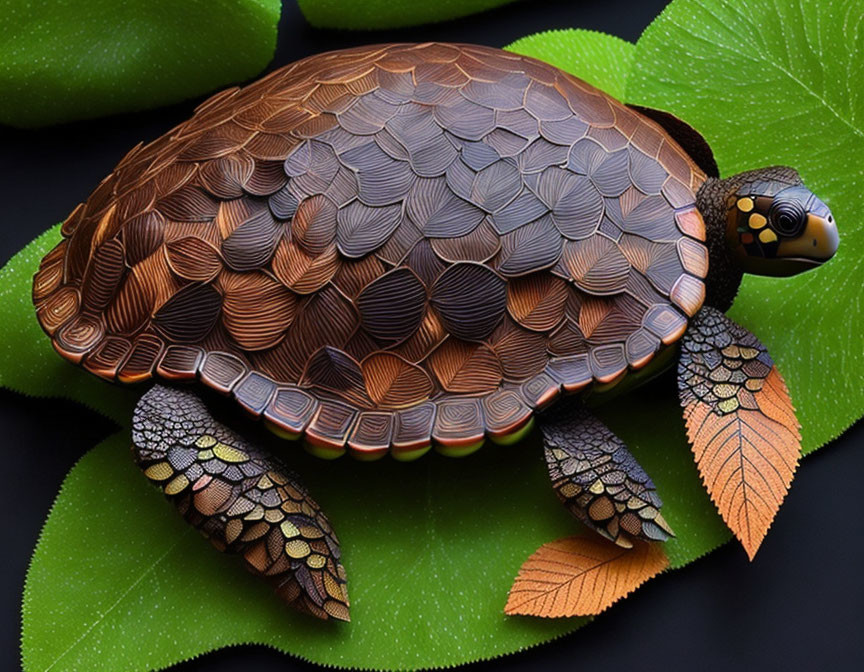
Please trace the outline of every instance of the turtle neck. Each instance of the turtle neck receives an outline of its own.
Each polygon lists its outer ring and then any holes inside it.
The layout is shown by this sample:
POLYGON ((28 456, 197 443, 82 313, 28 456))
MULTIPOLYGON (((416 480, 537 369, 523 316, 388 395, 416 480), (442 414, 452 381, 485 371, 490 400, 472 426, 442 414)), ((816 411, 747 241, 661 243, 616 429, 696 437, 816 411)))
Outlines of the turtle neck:
POLYGON ((743 276, 743 272, 730 254, 726 239, 727 213, 726 200, 729 193, 738 186, 734 176, 725 180, 711 177, 704 182, 697 193, 696 203, 706 225, 706 243, 709 253, 709 269, 706 281, 706 304, 725 312, 731 305, 738 291, 743 276))

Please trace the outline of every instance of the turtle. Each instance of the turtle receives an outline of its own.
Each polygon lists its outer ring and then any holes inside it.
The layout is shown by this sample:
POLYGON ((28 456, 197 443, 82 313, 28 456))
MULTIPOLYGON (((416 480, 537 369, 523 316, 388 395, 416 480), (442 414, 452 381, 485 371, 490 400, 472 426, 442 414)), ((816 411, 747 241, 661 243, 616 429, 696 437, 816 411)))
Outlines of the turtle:
POLYGON ((784 277, 817 267, 835 254, 839 235, 831 212, 790 167, 772 166, 721 178, 710 148, 699 133, 669 112, 628 105, 541 60, 485 46, 443 43, 369 45, 314 55, 269 73, 251 84, 221 91, 198 106, 191 118, 152 142, 135 146, 62 224, 62 240, 43 258, 32 287, 38 320, 59 355, 110 382, 146 385, 132 415, 132 455, 142 471, 218 549, 241 555, 248 569, 268 580, 285 603, 322 619, 349 620, 349 602, 339 542, 326 516, 290 467, 290 453, 278 457, 212 415, 209 387, 285 438, 304 438, 307 448, 320 457, 416 459, 431 448, 455 457, 473 452, 486 440, 512 444, 538 425, 554 491, 577 520, 618 546, 664 542, 672 533, 653 482, 624 444, 585 405, 586 393, 649 378, 677 362, 678 391, 695 453, 716 450, 724 418, 786 415, 788 432, 763 435, 764 458, 776 473, 764 485, 782 500, 797 463, 797 426, 782 378, 762 342, 726 315, 745 273, 784 277))

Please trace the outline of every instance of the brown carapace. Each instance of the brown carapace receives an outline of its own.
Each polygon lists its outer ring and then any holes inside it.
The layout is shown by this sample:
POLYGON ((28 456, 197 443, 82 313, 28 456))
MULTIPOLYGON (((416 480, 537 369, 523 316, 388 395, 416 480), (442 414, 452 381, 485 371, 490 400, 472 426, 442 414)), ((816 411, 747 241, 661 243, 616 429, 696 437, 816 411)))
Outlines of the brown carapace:
POLYGON ((571 76, 534 60, 479 46, 404 45, 355 49, 316 56, 287 67, 242 90, 225 91, 201 106, 194 117, 158 140, 133 150, 63 226, 64 242, 45 260, 36 281, 37 313, 61 354, 108 380, 194 379, 234 396, 248 411, 326 448, 371 454, 427 448, 431 439, 453 447, 515 431, 560 392, 614 379, 648 362, 662 345, 678 339, 703 298, 708 257, 694 193, 705 178, 693 161, 654 123, 571 76))
MULTIPOLYGON (((615 382, 679 340, 705 300, 710 259, 732 260, 706 242, 706 207, 725 233, 727 189, 699 135, 671 115, 628 107, 575 77, 534 59, 486 47, 448 44, 400 44, 365 47, 317 55, 283 68, 248 86, 223 91, 201 105, 192 118, 150 144, 135 147, 62 225, 63 241, 41 262, 33 294, 40 322, 61 355, 106 379, 123 382, 200 380, 289 437, 302 435, 322 455, 417 457, 434 442, 444 452, 464 455, 488 437, 500 441, 526 430, 532 416, 563 393, 615 382), (700 192, 720 196, 697 208, 700 192)), ((583 427, 584 442, 557 440, 573 421, 550 417, 542 424, 556 490, 580 518, 623 546, 635 537, 664 540, 668 532, 653 485, 624 446, 599 423, 583 427)), ((220 516, 219 535, 248 533, 225 514, 262 478, 288 491, 247 448, 239 449, 256 468, 224 486, 231 494, 207 515, 220 516)), ((347 600, 332 603, 323 585, 305 610, 347 618, 347 600)), ((297 571, 297 558, 285 560, 276 513, 272 514, 273 548, 262 574, 278 563, 297 571)), ((171 412, 152 414, 152 396, 135 420, 172 425, 171 412)), ((319 539, 319 552, 341 587, 345 572, 319 539)), ((187 437, 209 461, 211 438, 187 437)), ((157 473, 173 479, 184 470, 161 460, 157 473)), ((204 468, 198 478, 228 480, 204 468)))

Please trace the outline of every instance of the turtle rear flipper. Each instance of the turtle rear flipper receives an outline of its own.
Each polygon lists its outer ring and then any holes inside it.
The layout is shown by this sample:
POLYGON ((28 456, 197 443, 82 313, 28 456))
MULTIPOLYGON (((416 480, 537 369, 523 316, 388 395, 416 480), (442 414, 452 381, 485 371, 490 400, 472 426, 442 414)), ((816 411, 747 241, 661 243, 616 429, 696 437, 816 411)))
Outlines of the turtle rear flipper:
POLYGON ((339 543, 326 517, 294 475, 279 462, 212 418, 204 404, 193 392, 156 385, 141 398, 135 409, 133 421, 133 452, 136 461, 150 480, 159 484, 187 521, 206 536, 218 550, 242 555, 249 570, 273 583, 280 597, 295 608, 323 619, 349 620, 349 605, 339 543))
POLYGON ((631 547, 633 537, 649 541, 664 541, 674 534, 660 513, 662 504, 652 481, 620 439, 576 400, 563 400, 539 417, 547 464, 556 493, 570 512, 590 528, 620 546, 631 547))

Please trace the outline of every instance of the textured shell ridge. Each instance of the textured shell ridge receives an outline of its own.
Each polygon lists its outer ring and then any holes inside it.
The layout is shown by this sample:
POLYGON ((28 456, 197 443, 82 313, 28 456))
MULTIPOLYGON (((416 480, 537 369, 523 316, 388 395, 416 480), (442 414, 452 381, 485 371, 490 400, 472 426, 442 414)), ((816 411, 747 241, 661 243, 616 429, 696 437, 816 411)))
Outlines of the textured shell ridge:
POLYGON ((431 439, 455 447, 516 431, 559 395, 614 381, 649 362, 659 350, 677 340, 704 299, 708 255, 694 193, 706 175, 658 125, 595 88, 540 61, 482 46, 428 43, 367 46, 316 55, 286 66, 243 88, 226 89, 198 106, 193 117, 150 144, 136 146, 64 222, 62 242, 44 258, 34 281, 33 296, 40 323, 62 355, 109 381, 196 380, 236 399, 248 412, 322 446, 371 454, 420 446, 431 439))

